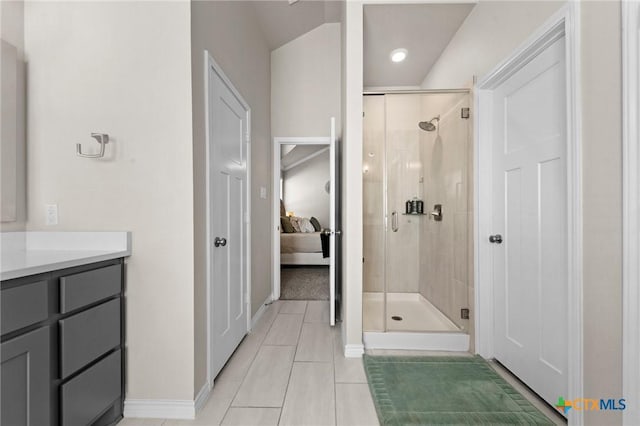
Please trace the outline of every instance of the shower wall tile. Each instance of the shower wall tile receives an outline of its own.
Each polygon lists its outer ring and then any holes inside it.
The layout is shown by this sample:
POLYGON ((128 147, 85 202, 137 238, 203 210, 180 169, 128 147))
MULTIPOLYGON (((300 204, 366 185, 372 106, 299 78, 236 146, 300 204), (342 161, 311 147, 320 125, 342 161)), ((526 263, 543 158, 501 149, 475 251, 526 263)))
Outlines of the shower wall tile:
POLYGON ((470 265, 469 253, 470 229, 468 225, 470 193, 470 184, 469 163, 472 159, 471 144, 469 138, 469 121, 460 118, 460 108, 467 106, 469 102, 468 95, 456 94, 446 95, 427 95, 423 97, 423 111, 427 111, 426 116, 441 114, 439 134, 423 132, 420 155, 425 168, 425 203, 430 210, 434 204, 443 204, 443 220, 439 222, 427 220, 421 234, 424 249, 421 249, 420 274, 422 278, 420 285, 420 292, 460 327, 468 328, 468 320, 460 320, 460 308, 468 306, 469 291, 468 284, 470 265))
POLYGON ((453 248, 454 279, 465 283, 467 282, 468 268, 468 261, 467 257, 468 247, 467 243, 468 235, 468 229, 467 225, 468 213, 463 212, 461 213, 454 213, 453 222, 453 239, 454 237, 453 248))

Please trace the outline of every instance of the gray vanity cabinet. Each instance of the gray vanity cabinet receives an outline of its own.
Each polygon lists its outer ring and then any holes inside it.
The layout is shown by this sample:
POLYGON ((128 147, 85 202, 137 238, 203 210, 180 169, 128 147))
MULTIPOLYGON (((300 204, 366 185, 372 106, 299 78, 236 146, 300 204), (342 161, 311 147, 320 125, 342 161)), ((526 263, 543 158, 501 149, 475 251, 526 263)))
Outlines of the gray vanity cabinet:
POLYGON ((2 343, 0 347, 1 361, 1 387, 0 424, 5 425, 21 425, 38 426, 50 424, 50 328, 45 326, 2 343))
POLYGON ((94 426, 113 425, 122 417, 124 398, 124 262, 122 258, 3 281, 0 290, 1 315, 0 328, 1 340, 0 347, 1 361, 0 426, 94 426))

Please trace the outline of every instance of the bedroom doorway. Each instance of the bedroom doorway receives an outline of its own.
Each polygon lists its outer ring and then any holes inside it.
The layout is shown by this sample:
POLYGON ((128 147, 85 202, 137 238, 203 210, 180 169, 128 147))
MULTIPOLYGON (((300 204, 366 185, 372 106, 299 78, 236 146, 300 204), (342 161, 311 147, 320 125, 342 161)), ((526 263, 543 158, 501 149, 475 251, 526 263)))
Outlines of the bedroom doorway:
POLYGON ((334 326, 339 306, 339 286, 337 266, 340 231, 336 231, 337 195, 335 120, 331 119, 331 137, 274 137, 273 166, 273 271, 272 300, 328 300, 330 314, 330 324, 334 326))

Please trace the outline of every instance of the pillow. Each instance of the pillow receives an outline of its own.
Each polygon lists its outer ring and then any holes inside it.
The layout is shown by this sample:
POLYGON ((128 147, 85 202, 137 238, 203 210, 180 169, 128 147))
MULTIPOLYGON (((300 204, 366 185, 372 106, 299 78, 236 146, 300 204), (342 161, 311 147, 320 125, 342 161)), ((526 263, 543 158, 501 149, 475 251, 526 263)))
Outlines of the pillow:
POLYGON ((300 218, 299 224, 300 223, 301 232, 307 233, 311 233, 315 232, 315 229, 308 218, 300 218))
POLYGON ((295 231, 294 227, 292 225, 289 217, 283 216, 281 218, 281 229, 282 229, 284 233, 294 233, 295 231))
POLYGON ((286 216, 286 212, 284 204, 282 198, 280 201, 280 216, 282 217, 286 216))
POLYGON ((317 218, 313 217, 311 217, 310 220, 310 222, 314 228, 314 232, 318 232, 322 230, 321 226, 317 218))
POLYGON ((289 217, 291 224, 293 227, 295 231, 293 232, 301 232, 300 224, 299 222, 301 218, 294 216, 289 217))

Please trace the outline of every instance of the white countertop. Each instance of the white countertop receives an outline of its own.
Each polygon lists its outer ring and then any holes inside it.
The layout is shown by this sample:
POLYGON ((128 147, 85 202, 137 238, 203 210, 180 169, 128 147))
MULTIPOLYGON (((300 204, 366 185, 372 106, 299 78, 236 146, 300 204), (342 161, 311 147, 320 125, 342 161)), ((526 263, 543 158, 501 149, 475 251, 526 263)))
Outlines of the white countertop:
POLYGON ((107 260, 131 256, 131 232, 7 232, 0 234, 0 280, 5 280, 107 260))

